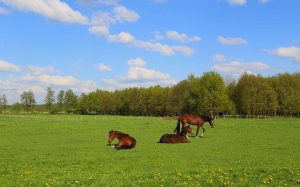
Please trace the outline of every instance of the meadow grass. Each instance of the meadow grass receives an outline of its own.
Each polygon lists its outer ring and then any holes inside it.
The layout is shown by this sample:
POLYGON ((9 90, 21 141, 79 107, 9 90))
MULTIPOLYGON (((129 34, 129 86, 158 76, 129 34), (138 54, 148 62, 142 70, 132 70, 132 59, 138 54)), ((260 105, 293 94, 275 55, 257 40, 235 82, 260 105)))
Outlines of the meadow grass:
MULTIPOLYGON (((207 123, 205 137, 198 139, 191 137, 189 144, 157 144, 163 133, 172 133, 176 125, 176 120, 167 120, 162 118, 144 117, 102 116, 57 115, 48 116, 29 115, 31 116, 0 116, 0 186, 7 186, 300 186, 300 119, 217 119, 214 130, 207 123), (117 151, 106 145, 109 128, 128 133, 137 139, 137 145, 134 149, 117 151)), ((196 127, 192 127, 194 132, 196 127)))

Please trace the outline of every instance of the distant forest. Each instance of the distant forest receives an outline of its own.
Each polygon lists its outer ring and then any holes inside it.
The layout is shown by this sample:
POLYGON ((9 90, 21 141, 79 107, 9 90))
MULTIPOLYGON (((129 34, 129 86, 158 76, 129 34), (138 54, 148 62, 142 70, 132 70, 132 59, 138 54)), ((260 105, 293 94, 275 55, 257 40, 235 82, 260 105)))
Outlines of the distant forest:
POLYGON ((7 105, 7 100, 5 95, 0 96, 0 113, 11 113, 15 114, 22 113, 42 113, 47 112, 51 114, 64 113, 89 114, 125 115, 144 116, 173 116, 186 113, 199 114, 205 114, 211 111, 217 114, 261 115, 270 116, 293 116, 300 117, 300 73, 288 74, 289 73, 275 75, 270 77, 265 77, 258 75, 243 74, 237 81, 225 84, 223 79, 217 72, 208 72, 199 77, 192 75, 171 87, 167 87, 155 86, 147 88, 129 88, 121 90, 107 91, 99 89, 93 92, 78 95, 74 94, 73 90, 62 90, 56 93, 49 87, 46 92, 43 105, 36 105, 34 94, 31 90, 22 93, 20 97, 20 101, 12 105, 7 105))

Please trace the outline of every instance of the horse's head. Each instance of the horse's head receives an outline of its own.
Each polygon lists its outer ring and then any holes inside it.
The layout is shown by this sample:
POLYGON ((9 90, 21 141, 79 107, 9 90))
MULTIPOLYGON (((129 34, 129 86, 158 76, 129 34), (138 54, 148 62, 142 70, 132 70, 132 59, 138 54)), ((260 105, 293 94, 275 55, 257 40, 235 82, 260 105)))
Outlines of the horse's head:
POLYGON ((108 136, 108 142, 110 145, 113 140, 117 135, 117 131, 110 130, 108 136))
POLYGON ((211 111, 209 115, 207 115, 207 120, 209 123, 212 129, 213 127, 214 129, 214 120, 215 118, 212 112, 211 111))
POLYGON ((188 125, 188 126, 182 128, 182 132, 181 130, 180 135, 185 136, 186 136, 187 133, 191 133, 192 132, 192 128, 188 125))

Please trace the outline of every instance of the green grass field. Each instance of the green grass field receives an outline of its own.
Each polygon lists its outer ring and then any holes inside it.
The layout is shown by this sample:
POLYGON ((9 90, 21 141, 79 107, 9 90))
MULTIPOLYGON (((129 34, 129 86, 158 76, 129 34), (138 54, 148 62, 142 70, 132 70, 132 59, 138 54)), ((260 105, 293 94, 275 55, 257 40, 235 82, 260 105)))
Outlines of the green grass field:
POLYGON ((172 132, 176 125, 176 120, 168 120, 160 118, 142 117, 98 116, 67 116, 43 116, 0 116, 0 186, 7 186, 300 186, 300 119, 216 119, 216 126, 213 130, 207 123, 205 137, 197 139, 190 137, 190 144, 156 144, 162 134, 172 132), (107 145, 107 137, 109 129, 119 130, 128 133, 137 139, 137 145, 136 149, 116 151, 107 145))

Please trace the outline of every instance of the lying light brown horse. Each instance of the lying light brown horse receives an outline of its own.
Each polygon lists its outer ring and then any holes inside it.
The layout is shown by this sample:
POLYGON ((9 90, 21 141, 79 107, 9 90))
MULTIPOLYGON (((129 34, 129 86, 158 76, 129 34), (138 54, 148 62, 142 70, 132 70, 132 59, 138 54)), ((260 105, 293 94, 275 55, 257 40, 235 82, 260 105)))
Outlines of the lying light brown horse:
POLYGON ((117 131, 111 130, 109 131, 108 142, 110 146, 111 144, 111 143, 116 137, 119 141, 118 143, 113 145, 114 148, 118 150, 123 149, 130 149, 135 147, 136 145, 136 140, 132 137, 125 133, 124 133, 117 131))

